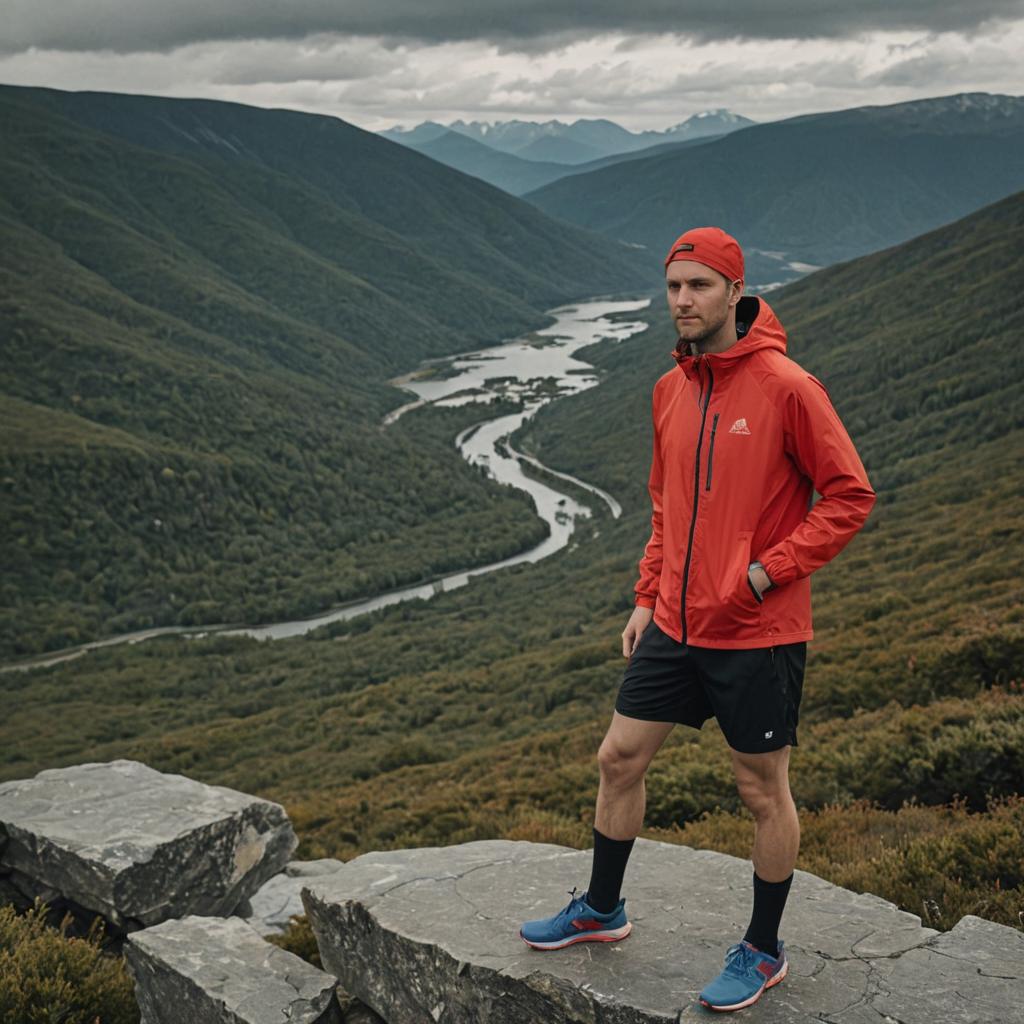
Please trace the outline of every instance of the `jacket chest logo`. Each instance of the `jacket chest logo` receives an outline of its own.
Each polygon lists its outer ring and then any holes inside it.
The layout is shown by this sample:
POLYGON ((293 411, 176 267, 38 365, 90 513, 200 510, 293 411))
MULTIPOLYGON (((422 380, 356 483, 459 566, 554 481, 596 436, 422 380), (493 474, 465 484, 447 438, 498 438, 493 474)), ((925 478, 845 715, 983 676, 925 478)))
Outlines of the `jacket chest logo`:
POLYGON ((734 422, 729 431, 730 433, 751 435, 751 432, 747 425, 747 422, 745 418, 739 418, 734 422))

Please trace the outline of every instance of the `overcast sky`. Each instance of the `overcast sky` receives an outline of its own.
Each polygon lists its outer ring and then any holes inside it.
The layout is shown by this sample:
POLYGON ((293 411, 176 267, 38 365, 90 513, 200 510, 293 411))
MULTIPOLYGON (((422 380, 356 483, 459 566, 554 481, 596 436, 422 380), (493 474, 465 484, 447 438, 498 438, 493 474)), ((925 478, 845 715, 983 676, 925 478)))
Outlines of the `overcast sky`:
POLYGON ((609 118, 634 130, 666 127, 702 110, 723 107, 760 121, 803 113, 972 91, 1023 93, 1020 55, 1024 50, 1024 0, 788 0, 733 0, 728 5, 702 0, 515 0, 179 0, 4 0, 0 38, 0 83, 210 98, 333 114, 371 130, 420 121, 609 118))

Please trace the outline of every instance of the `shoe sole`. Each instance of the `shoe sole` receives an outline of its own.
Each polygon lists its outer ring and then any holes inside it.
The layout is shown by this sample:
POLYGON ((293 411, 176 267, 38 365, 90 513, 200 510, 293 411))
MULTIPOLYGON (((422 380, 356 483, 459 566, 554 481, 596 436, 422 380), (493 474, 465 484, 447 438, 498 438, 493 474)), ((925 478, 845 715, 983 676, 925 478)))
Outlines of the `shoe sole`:
POLYGON ((781 982, 788 973, 788 959, 782 969, 759 989, 755 995, 746 1000, 736 1004, 721 1006, 711 1004, 702 999, 699 1000, 702 1005, 712 1010, 722 1012, 733 1011, 747 1007, 755 1003, 766 990, 781 982))
POLYGON ((624 926, 614 930, 582 932, 580 934, 552 942, 539 942, 526 939, 520 931, 520 936, 527 945, 539 950, 551 950, 564 948, 575 943, 593 941, 610 942, 619 941, 630 934, 632 926, 631 922, 627 922, 624 926))

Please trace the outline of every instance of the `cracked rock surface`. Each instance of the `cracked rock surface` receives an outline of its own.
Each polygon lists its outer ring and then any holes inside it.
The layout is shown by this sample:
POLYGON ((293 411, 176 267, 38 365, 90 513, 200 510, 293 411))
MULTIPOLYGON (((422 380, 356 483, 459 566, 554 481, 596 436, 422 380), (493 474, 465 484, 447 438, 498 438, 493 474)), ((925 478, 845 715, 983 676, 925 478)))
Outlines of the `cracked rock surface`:
POLYGON ((190 915, 133 933, 125 944, 124 954, 135 985, 136 996, 141 1012, 141 1024, 296 1024, 342 1024, 342 1014, 335 995, 336 980, 300 958, 263 940, 239 918, 222 919, 190 915))
MULTIPOLYGON (((574 886, 581 892, 589 881, 592 853, 553 845, 499 840, 364 854, 332 874, 309 879, 301 893, 325 966, 346 988, 392 1024, 529 1024, 640 1024, 715 1019, 695 1001, 701 988, 720 971, 726 947, 743 937, 753 896, 750 861, 640 838, 634 845, 623 888, 632 934, 618 943, 582 943, 557 951, 540 952, 525 945, 517 933, 522 921, 552 915, 564 907, 574 886)), ((745 1013, 747 1019, 770 1024, 1024 1024, 1024 933, 968 916, 945 935, 921 926, 919 918, 876 896, 852 892, 797 870, 781 929, 790 960, 789 976, 745 1013)))
POLYGON ((298 843, 283 806, 222 786, 207 785, 181 775, 161 773, 138 761, 120 759, 41 771, 34 778, 0 783, 0 874, 3 890, 28 905, 37 894, 48 900, 58 896, 70 907, 102 915, 117 931, 128 932, 187 914, 227 915, 285 865, 298 843))

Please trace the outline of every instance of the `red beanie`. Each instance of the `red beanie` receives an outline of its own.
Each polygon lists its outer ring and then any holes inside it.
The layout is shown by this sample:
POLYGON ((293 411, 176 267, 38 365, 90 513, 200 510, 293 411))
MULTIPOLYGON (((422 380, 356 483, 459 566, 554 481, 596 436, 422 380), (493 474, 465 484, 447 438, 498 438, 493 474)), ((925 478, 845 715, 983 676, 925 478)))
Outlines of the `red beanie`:
POLYGON ((664 262, 666 269, 670 262, 677 260, 692 260, 710 267, 721 273, 731 281, 744 279, 744 261, 742 251, 738 243, 733 237, 717 227, 701 227, 688 230, 674 242, 664 262))

